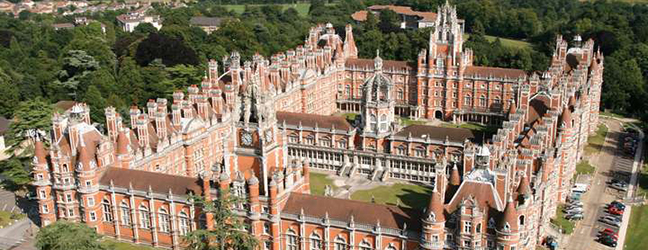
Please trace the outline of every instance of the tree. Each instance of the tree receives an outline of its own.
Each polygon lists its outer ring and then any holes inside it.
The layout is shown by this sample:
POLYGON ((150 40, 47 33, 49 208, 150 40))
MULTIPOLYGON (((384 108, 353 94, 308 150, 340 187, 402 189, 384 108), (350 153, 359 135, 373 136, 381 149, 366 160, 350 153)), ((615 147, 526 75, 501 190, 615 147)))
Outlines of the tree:
POLYGON ((66 250, 70 249, 81 250, 102 250, 107 248, 100 244, 99 239, 102 237, 96 233, 96 231, 84 224, 64 221, 58 221, 41 229, 36 238, 36 246, 38 249, 49 250, 66 250))
POLYGON ((0 116, 8 117, 12 117, 14 111, 15 105, 19 100, 19 92, 17 86, 13 82, 10 76, 4 72, 3 68, 0 67, 0 89, 3 91, 0 91, 0 116))
POLYGON ((384 9, 380 11, 379 20, 379 25, 380 29, 384 32, 390 32, 394 31, 400 27, 396 26, 396 24, 400 21, 397 13, 389 9, 384 9))
POLYGON ((136 26, 133 33, 138 34, 142 34, 147 35, 150 33, 157 33, 158 31, 152 24, 148 23, 141 23, 137 26, 136 26))
POLYGON ((30 170, 26 166, 25 162, 29 161, 32 158, 24 157, 17 157, 15 156, 0 162, 0 175, 3 177, 2 184, 5 189, 16 192, 20 190, 25 191, 27 186, 31 183, 30 170))
POLYGON ((75 95, 79 89, 83 89, 81 83, 87 80, 86 76, 99 68, 98 62, 91 56, 82 50, 71 50, 66 53, 66 56, 63 60, 63 67, 58 74, 58 79, 55 83, 63 86, 75 95))
POLYGON ((185 236, 185 240, 188 244, 190 249, 200 250, 233 249, 245 249, 249 250, 256 249, 258 243, 255 237, 246 231, 244 223, 238 215, 233 210, 234 206, 242 202, 240 198, 230 194, 227 190, 219 192, 218 198, 210 201, 206 200, 202 197, 197 196, 193 196, 188 199, 203 208, 203 212, 210 213, 213 215, 213 230, 208 230, 202 229, 191 232, 185 236))
POLYGON ((36 99, 24 101, 18 104, 17 108, 14 114, 14 119, 5 135, 7 146, 7 153, 15 155, 21 143, 26 140, 27 135, 31 130, 50 131, 52 113, 53 115, 53 109, 46 101, 41 98, 36 98, 36 99))
POLYGON ((162 59, 164 65, 170 66, 174 66, 178 64, 188 64, 195 65, 199 64, 197 55, 193 49, 185 44, 185 42, 179 39, 156 33, 150 33, 147 38, 140 43, 137 49, 135 59, 140 66, 145 66, 157 58, 162 59))
POLYGON ((97 87, 91 84, 86 92, 83 100, 90 108, 90 117, 92 121, 97 123, 104 124, 105 120, 104 110, 106 107, 106 100, 103 98, 101 93, 97 87))

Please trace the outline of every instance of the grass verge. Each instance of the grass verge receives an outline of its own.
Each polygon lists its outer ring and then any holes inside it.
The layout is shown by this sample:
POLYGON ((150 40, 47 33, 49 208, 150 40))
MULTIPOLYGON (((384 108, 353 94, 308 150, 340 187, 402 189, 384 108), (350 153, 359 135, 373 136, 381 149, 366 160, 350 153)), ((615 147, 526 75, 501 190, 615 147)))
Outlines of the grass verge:
POLYGON ((562 205, 562 204, 558 206, 556 216, 555 218, 551 219, 551 223, 552 223, 557 226, 563 230, 563 234, 569 234, 573 233, 575 226, 575 222, 571 221, 568 220, 564 218, 565 215, 563 211, 564 205, 562 205))
POLYGON ((648 244, 648 237, 646 237, 648 234, 648 205, 644 205, 640 206, 633 206, 626 237, 624 249, 627 250, 636 250, 645 249, 648 244))
POLYGON ((150 247, 131 243, 123 242, 108 238, 104 238, 103 242, 101 244, 107 248, 105 249, 118 250, 154 250, 155 248, 150 247))
POLYGON ((423 125, 427 123, 424 121, 413 120, 408 118, 403 117, 399 117, 399 118, 404 126, 415 125, 423 125))
POLYGON ((589 163, 587 160, 581 160, 576 166, 576 170, 577 174, 590 174, 594 173, 595 169, 595 167, 590 164, 589 163))
POLYGON ((397 183, 389 186, 386 185, 367 190, 362 190, 354 192, 351 196, 351 199, 360 201, 371 202, 373 197, 376 203, 392 205, 398 205, 400 202, 400 206, 414 208, 418 209, 426 207, 428 205, 430 196, 432 192, 432 188, 427 186, 419 185, 397 183))
POLYGON ((608 131, 608 127, 603 124, 599 125, 595 135, 588 137, 588 144, 585 148, 585 150, 586 154, 590 155, 598 153, 601 149, 605 141, 605 138, 608 131))
POLYGON ((12 213, 8 211, 0 211, 0 228, 5 228, 3 227, 7 226, 15 220, 19 220, 25 217, 25 214, 17 213, 12 213))
POLYGON ((310 188, 311 194, 318 195, 324 195, 325 185, 330 185, 335 191, 336 187, 333 183, 333 180, 329 178, 327 174, 315 173, 311 172, 310 175, 310 188))

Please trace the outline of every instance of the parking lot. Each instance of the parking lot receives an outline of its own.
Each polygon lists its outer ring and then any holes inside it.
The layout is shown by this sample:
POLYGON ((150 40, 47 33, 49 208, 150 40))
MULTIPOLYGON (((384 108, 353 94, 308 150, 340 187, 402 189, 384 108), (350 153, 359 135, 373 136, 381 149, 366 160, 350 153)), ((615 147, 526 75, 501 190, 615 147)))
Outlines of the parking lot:
POLYGON ((639 140, 638 134, 632 134, 623 130, 618 121, 606 120, 609 130, 604 146, 600 153, 588 160, 596 165, 597 169, 590 181, 589 191, 579 198, 584 205, 582 220, 578 221, 574 232, 567 240, 567 244, 559 248, 564 249, 614 249, 612 244, 618 240, 619 250, 623 242, 623 235, 619 234, 620 228, 627 224, 629 208, 622 211, 617 207, 608 210, 609 204, 614 201, 622 201, 626 196, 635 159, 635 153, 639 140), (598 242, 600 232, 608 228, 608 232, 605 237, 610 246, 598 242), (600 219, 613 215, 616 219, 610 218, 610 221, 619 221, 619 223, 605 223, 600 219))

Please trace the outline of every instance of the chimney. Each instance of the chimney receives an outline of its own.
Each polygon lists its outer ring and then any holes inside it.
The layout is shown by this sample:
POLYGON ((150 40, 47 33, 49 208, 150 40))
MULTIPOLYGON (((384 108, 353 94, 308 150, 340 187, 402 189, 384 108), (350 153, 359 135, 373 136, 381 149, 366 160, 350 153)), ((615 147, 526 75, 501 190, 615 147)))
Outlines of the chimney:
POLYGON ((174 102, 171 107, 172 111, 172 124, 177 128, 179 128, 181 125, 181 117, 182 119, 181 110, 181 105, 180 101, 174 100, 174 102))
POLYGON ((208 64, 208 71, 209 80, 213 83, 215 83, 218 78, 218 63, 216 60, 212 59, 211 59, 208 64))
POLYGON ((58 113, 54 113, 52 118, 54 143, 60 140, 62 138, 63 134, 64 127, 63 120, 59 114, 58 113))
POLYGON ((157 109, 157 104, 154 99, 149 99, 147 105, 147 112, 149 116, 150 117, 155 117, 157 109))
POLYGON ((192 119, 194 116, 193 112, 194 110, 192 106, 185 102, 182 106, 182 110, 183 118, 192 119))
POLYGON ((198 115, 204 119, 207 119, 208 115, 208 109, 209 105, 207 101, 205 96, 201 94, 200 94, 196 96, 197 100, 198 115))
POLYGON ((188 97, 190 104, 195 104, 197 100, 196 101, 198 94, 199 90, 197 86, 195 85, 190 85, 192 86, 188 87, 188 97))
POLYGON ((158 111, 156 112, 160 112, 166 115, 167 111, 167 99, 163 98, 158 98, 157 101, 157 105, 158 111))
POLYGON ((158 112, 154 117, 156 125, 156 132, 159 139, 163 139, 167 137, 166 117, 166 113, 158 112))
POLYGON ((130 113, 131 128, 134 129, 136 128, 136 124, 137 118, 141 113, 137 106, 131 106, 130 113))
POLYGON ((220 89, 219 88, 215 88, 210 90, 211 101, 212 109, 217 113, 222 114, 223 112, 223 100, 221 94, 222 94, 220 89))
POLYGON ((177 101, 182 101, 184 99, 184 95, 182 91, 178 90, 173 93, 173 97, 174 103, 177 101))
POLYGON ((150 144, 149 145, 148 123, 148 117, 146 114, 142 114, 137 117, 137 122, 136 120, 137 128, 137 133, 140 144, 142 146, 145 148, 148 148, 150 144))
POLYGON ((115 141, 117 137, 118 130, 117 121, 117 117, 115 108, 111 106, 112 107, 108 107, 105 109, 106 123, 106 127, 108 135, 110 139, 110 140, 115 141))

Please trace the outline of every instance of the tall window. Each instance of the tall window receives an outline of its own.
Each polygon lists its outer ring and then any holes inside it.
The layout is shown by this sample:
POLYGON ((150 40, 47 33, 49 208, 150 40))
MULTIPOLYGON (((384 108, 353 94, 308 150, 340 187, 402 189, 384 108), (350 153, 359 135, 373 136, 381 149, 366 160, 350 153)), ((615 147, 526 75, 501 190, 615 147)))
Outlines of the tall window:
POLYGON ((149 229, 151 227, 150 218, 150 213, 147 207, 143 206, 140 206, 139 209, 140 222, 140 226, 145 229, 149 229))
POLYGON ((482 107, 486 107, 487 105, 487 101, 485 96, 483 95, 481 95, 479 99, 480 106, 482 107))
POLYGON ((315 139, 313 135, 308 135, 306 138, 306 144, 313 145, 315 143, 315 139))
POLYGON ((159 211, 159 227, 161 232, 169 232, 170 230, 169 214, 168 213, 165 209, 161 208, 159 211))
POLYGON ((339 148, 343 149, 346 148, 347 144, 347 141, 345 139, 341 139, 343 140, 339 140, 337 143, 338 145, 338 149, 339 148))
POLYGON ((404 91, 402 89, 398 89, 397 93, 399 101, 400 100, 404 100, 404 91))
POLYGON ((346 96, 349 98, 353 97, 351 95, 351 86, 349 85, 345 85, 345 88, 346 96))
POLYGON ((184 212, 180 212, 179 217, 179 231, 180 235, 186 235, 189 231, 189 219, 186 213, 184 212))
POLYGON ((380 118, 380 131, 383 132, 387 131, 388 127, 387 120, 387 116, 386 114, 382 114, 380 118))
POLYGON ((294 231, 292 230, 288 230, 288 231, 286 234, 286 246, 287 250, 297 250, 298 248, 297 237, 294 231))
POLYGON ((418 157, 424 157, 425 155, 425 149, 422 147, 417 147, 415 150, 415 156, 418 157))
POLYGON ((334 241, 334 249, 337 250, 347 250, 348 248, 345 239, 339 236, 337 236, 334 241))
POLYGON ((400 155, 406 155, 406 149, 404 145, 400 145, 397 149, 397 154, 400 155))
POLYGON ((377 118, 376 116, 372 114, 370 117, 370 130, 373 131, 377 132, 377 118))
POLYGON ((129 226, 131 223, 130 209, 129 209, 128 205, 124 202, 123 201, 120 205, 121 215, 121 221, 122 225, 127 226, 129 226))
POLYGON ((372 250, 371 245, 367 240, 363 240, 358 246, 359 246, 359 250, 372 250))
POLYGON ((204 171, 203 154, 203 149, 196 149, 198 150, 194 151, 194 165, 197 172, 197 173, 201 173, 204 171))
POLYGON ((467 221, 465 222, 464 223, 464 233, 470 233, 472 228, 472 223, 468 221, 467 221))
POLYGON ((471 97, 470 95, 466 95, 464 98, 464 104, 467 105, 471 105, 471 97))
POLYGON ((111 206, 110 202, 106 199, 105 198, 102 202, 103 221, 112 222, 113 220, 112 206, 111 206))
POLYGON ((321 250, 322 248, 322 241, 321 237, 317 234, 313 233, 310 237, 310 249, 313 250, 321 250))

